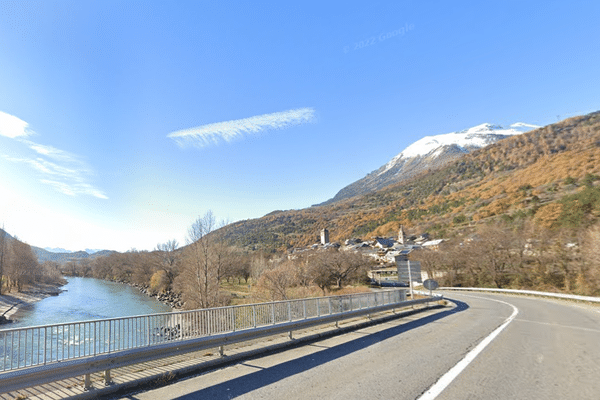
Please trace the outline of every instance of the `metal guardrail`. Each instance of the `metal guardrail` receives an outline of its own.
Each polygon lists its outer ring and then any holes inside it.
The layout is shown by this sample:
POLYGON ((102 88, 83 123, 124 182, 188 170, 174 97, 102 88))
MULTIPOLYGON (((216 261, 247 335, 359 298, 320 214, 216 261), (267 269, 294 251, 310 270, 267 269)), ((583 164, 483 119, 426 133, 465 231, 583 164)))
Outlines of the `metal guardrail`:
POLYGON ((429 298, 407 301, 405 289, 361 294, 305 299, 139 316, 0 330, 0 371, 0 393, 12 391, 85 374, 85 387, 89 386, 89 374, 104 371, 107 384, 110 380, 110 370, 116 368, 205 349, 221 347, 225 345, 272 335, 290 332, 313 326, 336 322, 345 319, 438 300, 429 298))
POLYGON ((439 290, 473 291, 492 292, 515 294, 532 295, 534 296, 560 298, 563 299, 596 303, 600 303, 600 297, 596 297, 564 294, 560 293, 543 292, 527 290, 506 289, 490 288, 474 288, 452 287, 443 287, 438 289, 439 290))

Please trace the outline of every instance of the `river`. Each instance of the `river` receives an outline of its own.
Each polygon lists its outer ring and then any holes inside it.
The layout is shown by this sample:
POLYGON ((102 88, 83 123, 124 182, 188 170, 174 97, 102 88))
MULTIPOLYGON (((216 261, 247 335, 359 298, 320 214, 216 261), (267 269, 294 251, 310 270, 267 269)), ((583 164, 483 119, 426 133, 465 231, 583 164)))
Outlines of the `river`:
POLYGON ((16 322, 11 324, 10 328, 99 319, 148 314, 170 312, 171 307, 145 295, 135 288, 127 285, 90 278, 68 277, 66 285, 62 287, 63 292, 58 295, 46 298, 29 306, 22 307, 10 318, 16 322))

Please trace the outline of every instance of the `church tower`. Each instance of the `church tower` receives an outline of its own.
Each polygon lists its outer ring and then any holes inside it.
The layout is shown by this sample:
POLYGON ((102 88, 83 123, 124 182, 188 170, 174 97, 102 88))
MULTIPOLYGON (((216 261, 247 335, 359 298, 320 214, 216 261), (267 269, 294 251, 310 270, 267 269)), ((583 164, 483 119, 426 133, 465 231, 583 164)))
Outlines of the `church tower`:
POLYGON ((403 244, 403 245, 405 244, 406 236, 405 231, 404 233, 403 225, 401 225, 399 230, 398 239, 399 243, 403 244))

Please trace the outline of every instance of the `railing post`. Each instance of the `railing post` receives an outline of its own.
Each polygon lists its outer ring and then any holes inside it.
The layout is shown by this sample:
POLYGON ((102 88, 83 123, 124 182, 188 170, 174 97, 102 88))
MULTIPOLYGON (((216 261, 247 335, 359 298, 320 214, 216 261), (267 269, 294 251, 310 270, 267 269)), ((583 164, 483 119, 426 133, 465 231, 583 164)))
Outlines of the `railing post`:
MULTIPOLYGON (((46 365, 47 361, 47 353, 46 355, 47 347, 47 329, 48 328, 44 327, 44 338, 43 357, 43 364, 46 365)), ((6 345, 5 347, 5 354, 6 352, 6 345)))
POLYGON ((317 317, 320 317, 321 316, 320 309, 320 300, 318 297, 316 301, 317 307, 317 317))
POLYGON ((112 384, 113 383, 111 377, 111 371, 112 370, 108 369, 104 371, 104 382, 105 386, 108 386, 112 384))
POLYGON ((271 305, 271 312, 273 324, 274 325, 276 324, 275 317, 274 302, 272 302, 271 305))
POLYGON ((289 320, 291 323, 292 319, 291 304, 291 303, 292 302, 288 300, 288 310, 289 320))
POLYGON ((236 308, 232 308, 232 315, 233 331, 234 333, 236 330, 236 308))
POLYGON ((329 313, 328 315, 331 315, 332 314, 332 310, 331 297, 328 297, 328 301, 329 313))
POLYGON ((84 375, 84 391, 87 391, 91 389, 92 387, 91 382, 91 378, 89 373, 84 375))
POLYGON ((150 346, 151 342, 151 332, 150 321, 150 317, 148 316, 146 316, 146 321, 147 339, 147 346, 150 346))
POLYGON ((253 304, 252 309, 253 322, 253 326, 255 329, 257 325, 256 324, 256 306, 254 305, 253 304))
POLYGON ((307 300, 303 299, 303 318, 305 319, 307 318, 306 313, 306 301, 307 300))

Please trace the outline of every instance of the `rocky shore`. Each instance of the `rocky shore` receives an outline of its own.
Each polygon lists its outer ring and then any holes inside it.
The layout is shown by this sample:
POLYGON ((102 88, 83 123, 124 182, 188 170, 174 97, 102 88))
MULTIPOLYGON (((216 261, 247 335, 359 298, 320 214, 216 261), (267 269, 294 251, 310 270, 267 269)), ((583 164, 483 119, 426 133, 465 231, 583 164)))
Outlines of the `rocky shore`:
POLYGON ((15 314, 20 307, 30 305, 45 298, 58 295, 62 292, 61 288, 63 284, 47 284, 37 283, 27 286, 22 292, 11 292, 0 295, 0 325, 10 323, 12 323, 11 316, 15 314))
POLYGON ((168 305, 174 309, 178 310, 183 308, 183 302, 181 298, 181 295, 170 291, 155 294, 151 292, 147 286, 145 286, 134 284, 129 284, 134 287, 135 287, 143 293, 150 297, 154 298, 163 303, 168 305))

